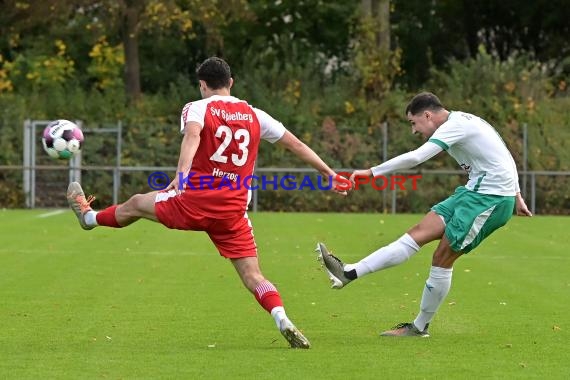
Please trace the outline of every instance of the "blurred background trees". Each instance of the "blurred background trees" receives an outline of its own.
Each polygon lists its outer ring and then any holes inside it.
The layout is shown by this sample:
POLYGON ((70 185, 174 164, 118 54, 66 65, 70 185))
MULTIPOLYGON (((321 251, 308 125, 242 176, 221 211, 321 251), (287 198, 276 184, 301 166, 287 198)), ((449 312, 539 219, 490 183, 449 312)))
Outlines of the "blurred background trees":
MULTIPOLYGON (((199 97, 195 76, 196 66, 209 56, 218 55, 230 62, 236 80, 233 94, 273 114, 337 167, 361 167, 378 163, 385 153, 390 157, 421 143, 411 138, 402 110, 411 96, 422 89, 436 92, 448 107, 480 114, 496 125, 520 162, 522 124, 527 122, 533 150, 528 169, 569 170, 568 127, 570 123, 568 83, 570 72, 570 25, 563 10, 568 8, 567 0, 507 1, 483 1, 363 0, 359 2, 312 0, 83 0, 0 0, 0 126, 3 138, 0 144, 0 164, 21 164, 21 127, 23 119, 83 119, 88 126, 122 121, 125 127, 125 162, 149 164, 145 147, 156 145, 153 138, 169 148, 152 154, 152 162, 175 166, 179 142, 178 129, 179 110, 187 101, 199 97), (389 127, 389 152, 381 152, 381 126, 385 121, 389 127)), ((262 149, 259 165, 287 166, 300 164, 280 150, 262 149)), ((453 162, 432 162, 425 167, 454 167, 453 162)))
POLYGON ((136 100, 143 94, 154 94, 167 88, 182 76, 192 78, 196 65, 208 56, 219 55, 231 62, 235 72, 244 74, 256 69, 252 64, 270 67, 321 65, 321 76, 337 77, 347 73, 360 75, 360 83, 370 97, 380 95, 371 82, 375 71, 386 92, 396 85, 414 89, 426 83, 432 69, 446 69, 451 59, 462 60, 476 57, 482 49, 500 61, 525 53, 538 62, 547 63, 554 74, 569 74, 570 27, 564 14, 566 0, 540 0, 530 3, 508 0, 502 2, 478 1, 364 0, 353 2, 310 0, 229 0, 225 1, 185 0, 48 0, 40 1, 2 0, 0 20, 0 51, 2 58, 2 91, 27 90, 35 85, 44 86, 52 82, 75 80, 86 90, 96 84, 100 88, 122 80, 127 97, 136 100))

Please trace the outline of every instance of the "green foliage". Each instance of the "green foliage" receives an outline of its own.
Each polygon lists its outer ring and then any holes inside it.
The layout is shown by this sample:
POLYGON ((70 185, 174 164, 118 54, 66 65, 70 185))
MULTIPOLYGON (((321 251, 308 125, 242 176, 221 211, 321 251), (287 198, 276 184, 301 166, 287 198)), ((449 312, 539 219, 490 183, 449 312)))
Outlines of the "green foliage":
MULTIPOLYGON (((0 94, 0 109, 2 109, 0 116, 0 165, 19 165, 22 163, 23 137, 22 127, 24 119, 20 116, 24 114, 26 105, 23 98, 10 94, 0 94)), ((21 206, 24 201, 24 196, 21 190, 22 184, 22 170, 0 170, 0 207, 10 207, 21 206)))
POLYGON ((360 77, 362 88, 368 98, 378 98, 382 99, 387 92, 391 89, 395 78, 401 74, 400 62, 401 50, 397 49, 390 51, 380 49, 377 40, 377 32, 380 27, 377 21, 368 16, 364 16, 357 28, 356 33, 357 38, 353 49, 355 69, 360 77))
POLYGON ((519 165, 522 160, 522 138, 523 124, 527 124, 529 129, 530 152, 529 157, 529 169, 540 170, 567 170, 570 155, 564 146, 569 130, 561 127, 570 123, 570 115, 566 111, 568 104, 568 98, 552 97, 556 85, 548 65, 535 61, 525 55, 515 55, 504 61, 489 55, 482 47, 480 53, 476 58, 463 61, 451 60, 448 70, 432 70, 428 88, 437 94, 441 94, 442 101, 448 108, 462 110, 476 114, 484 118, 494 126, 506 141, 519 165))
POLYGON ((62 40, 56 40, 54 44, 56 48, 51 52, 37 52, 33 51, 27 52, 31 55, 23 54, 18 54, 13 61, 3 61, 3 68, 5 80, 10 82, 12 85, 4 89, 10 91, 15 88, 19 91, 24 92, 29 92, 44 89, 48 89, 52 86, 62 84, 74 76, 74 61, 66 54, 66 46, 62 40))
POLYGON ((570 108, 570 97, 558 97, 556 98, 549 98, 537 103, 536 107, 536 111, 531 114, 528 119, 524 121, 528 126, 530 146, 529 147, 529 168, 536 170, 570 170, 570 127, 570 114, 568 111, 570 108))
MULTIPOLYGON (((245 72, 237 71, 234 95, 247 99, 252 105, 268 111, 300 137, 332 166, 339 168, 363 168, 378 164, 383 156, 381 130, 362 97, 359 82, 349 75, 326 76, 323 61, 306 59, 303 64, 265 66, 257 63, 252 53, 251 69, 245 72)), ((540 65, 527 57, 514 57, 503 63, 482 51, 477 58, 463 62, 452 61, 447 70, 432 71, 432 81, 427 85, 452 109, 460 109, 480 115, 495 125, 513 152, 520 169, 522 154, 521 123, 529 124, 529 169, 557 170, 568 168, 567 129, 561 127, 568 124, 568 98, 552 95, 552 82, 540 65)), ((120 121, 123 127, 122 165, 176 166, 180 140, 178 123, 181 108, 186 102, 199 97, 196 85, 181 76, 160 94, 144 96, 137 105, 128 106, 122 89, 112 88, 102 91, 94 88, 86 92, 71 82, 63 84, 53 83, 49 89, 39 88, 24 98, 15 94, 0 95, 0 104, 4 105, 4 135, 1 158, 4 163, 17 164, 21 162, 21 124, 25 118, 44 119, 66 118, 84 120, 84 128, 114 127, 120 121)), ((352 193, 346 201, 329 193, 306 191, 266 191, 259 194, 260 209, 285 210, 389 211, 391 195, 367 189, 352 193)), ((392 157, 417 147, 422 142, 411 135, 409 126, 402 114, 410 95, 397 89, 386 93, 379 112, 386 116, 389 140, 387 156, 392 157)), ((424 176, 419 183, 421 192, 397 191, 397 211, 423 211, 449 194, 465 178, 445 176, 424 176)), ((84 162, 88 165, 114 165, 115 135, 86 134, 87 141, 84 150, 84 162)), ((561 180, 546 179, 539 184, 538 195, 540 212, 564 213, 568 208, 568 198, 559 191, 561 180)), ((292 154, 264 142, 260 149, 258 163, 259 167, 305 167, 292 154)), ((88 172, 83 175, 84 184, 98 196, 102 205, 112 202, 112 171, 88 172)), ((22 205, 23 199, 20 189, 21 173, 3 172, 2 200, 4 206, 22 205)), ((124 200, 132 193, 147 191, 146 173, 123 173, 120 200, 124 200)), ((456 168, 456 163, 446 155, 421 165, 421 169, 456 168)), ((301 54, 291 49, 290 54, 301 54)))
MULTIPOLYGON (((377 28, 372 19, 358 17, 358 2, 282 1, 277 2, 234 0, 225 2, 200 0, 123 2, 103 1, 94 4, 81 0, 47 0, 33 7, 27 2, 8 1, 0 17, 0 96, 2 134, 0 164, 20 164, 23 119, 81 119, 87 129, 123 125, 122 165, 176 165, 179 146, 179 114, 184 103, 200 97, 194 77, 195 66, 213 53, 229 60, 236 81, 233 94, 272 114, 336 168, 366 168, 417 147, 422 141, 411 136, 403 111, 410 97, 421 88, 437 93, 448 107, 478 114, 496 126, 521 167, 523 124, 528 126, 530 170, 569 170, 568 58, 536 60, 539 52, 521 53, 517 43, 504 57, 488 34, 481 47, 463 39, 474 31, 461 28, 471 25, 456 17, 465 6, 481 6, 454 2, 392 2, 392 51, 377 50, 377 28), (143 93, 138 103, 130 105, 124 87, 125 58, 121 24, 127 10, 139 12, 138 32, 143 93), (383 122, 388 126, 388 148, 382 152, 383 122)), ((385 210, 387 196, 365 192, 352 195, 349 202, 325 195, 274 192, 260 198, 262 209, 297 210, 385 210)), ((463 178, 424 178, 422 196, 404 192, 397 193, 399 211, 421 211, 450 192, 463 178)), ((114 165, 114 135, 88 133, 84 159, 89 165, 114 165)), ((21 173, 2 170, 0 192, 2 206, 22 206, 21 173)), ((257 165, 261 167, 291 167, 306 166, 288 152, 263 143, 257 165)), ((540 186, 541 203, 549 213, 568 210, 557 179, 547 179, 540 186)), ((84 180, 104 204, 111 201, 111 170, 100 174, 84 173, 84 180)), ((122 175, 121 201, 134 192, 147 191, 144 175, 128 173, 122 175)), ((457 168, 453 159, 441 157, 421 165, 422 169, 457 168)), ((557 14, 546 22, 545 31, 558 30, 557 14)), ((563 50, 566 42, 557 38, 556 43, 563 50)), ((486 28, 494 23, 489 18, 486 28)))
MULTIPOLYGON (((515 0, 495 1, 436 1, 412 0, 392 0, 393 7, 392 22, 394 43, 403 50, 402 65, 405 74, 399 81, 413 87, 428 80, 432 69, 440 69, 451 59, 462 61, 467 58, 476 58, 481 43, 489 53, 503 61, 515 54, 525 53, 531 54, 540 62, 552 61, 561 62, 566 59, 570 50, 570 41, 567 37, 570 31, 566 13, 561 11, 568 6, 567 0, 540 0, 529 2, 523 2, 515 0)), ((564 69, 566 77, 570 72, 570 67, 566 66, 564 69)))
POLYGON ((95 86, 102 90, 106 90, 110 88, 122 89, 124 85, 121 73, 125 62, 123 54, 123 49, 122 45, 112 46, 107 42, 106 38, 103 37, 94 45, 89 55, 93 59, 87 69, 90 76, 95 82, 95 86))
MULTIPOLYGON (((358 2, 342 2, 315 0, 298 1, 294 0, 286 0, 270 2, 263 0, 248 1, 250 12, 246 18, 234 20, 227 28, 222 29, 224 41, 224 53, 230 61, 237 62, 242 55, 244 48, 253 51, 264 57, 263 61, 265 65, 277 65, 298 64, 299 62, 291 59, 290 53, 292 44, 301 52, 306 53, 309 58, 319 55, 328 60, 332 58, 341 62, 350 58, 350 52, 348 48, 351 36, 349 30, 356 20, 355 15, 358 8, 358 2)), ((252 62, 244 61, 243 70, 252 68, 252 62)))

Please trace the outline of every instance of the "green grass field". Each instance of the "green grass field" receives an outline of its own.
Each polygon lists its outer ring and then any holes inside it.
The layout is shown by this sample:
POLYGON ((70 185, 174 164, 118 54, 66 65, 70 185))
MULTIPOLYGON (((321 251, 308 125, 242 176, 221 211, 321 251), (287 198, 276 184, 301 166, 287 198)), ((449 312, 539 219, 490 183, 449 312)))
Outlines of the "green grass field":
POLYGON ((567 249, 570 217, 513 218, 507 226, 493 235, 476 250, 456 263, 451 291, 431 326, 429 339, 379 338, 378 333, 398 322, 410 321, 416 314, 434 245, 426 246, 406 264, 367 276, 342 290, 333 291, 313 252, 316 241, 323 240, 334 252, 350 263, 396 238, 421 217, 417 215, 260 213, 252 215, 264 274, 279 288, 289 316, 313 343, 311 350, 290 350, 271 319, 242 286, 230 263, 221 258, 204 233, 171 231, 146 220, 123 230, 101 229, 82 231, 71 212, 45 216, 46 210, 24 211, 0 211, 0 379, 229 379, 342 379, 371 378, 433 379, 510 378, 565 379, 570 375, 568 352, 570 336, 570 256, 567 249))

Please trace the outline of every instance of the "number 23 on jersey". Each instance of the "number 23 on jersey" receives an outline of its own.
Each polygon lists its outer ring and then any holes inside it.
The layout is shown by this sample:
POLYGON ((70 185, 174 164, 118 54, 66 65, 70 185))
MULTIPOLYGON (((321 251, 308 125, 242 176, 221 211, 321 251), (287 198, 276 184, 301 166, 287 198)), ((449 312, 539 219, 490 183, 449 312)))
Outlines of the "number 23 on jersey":
POLYGON ((250 140, 250 135, 248 130, 244 129, 237 129, 234 134, 229 127, 221 124, 217 129, 215 135, 218 138, 223 138, 222 142, 214 154, 210 158, 210 160, 222 163, 228 163, 228 156, 226 151, 232 140, 237 140, 239 152, 231 154, 231 160, 234 165, 238 166, 242 166, 247 162, 248 152, 249 154, 248 147, 250 140))

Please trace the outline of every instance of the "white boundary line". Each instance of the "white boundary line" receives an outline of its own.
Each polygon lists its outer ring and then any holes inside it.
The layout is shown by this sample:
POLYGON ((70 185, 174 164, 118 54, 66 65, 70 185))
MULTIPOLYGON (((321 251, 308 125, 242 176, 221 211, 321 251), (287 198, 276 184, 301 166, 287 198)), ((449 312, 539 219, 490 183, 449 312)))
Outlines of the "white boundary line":
POLYGON ((56 210, 41 214, 36 217, 40 218, 45 218, 61 214, 65 212, 67 210, 61 209, 57 210, 56 210))

